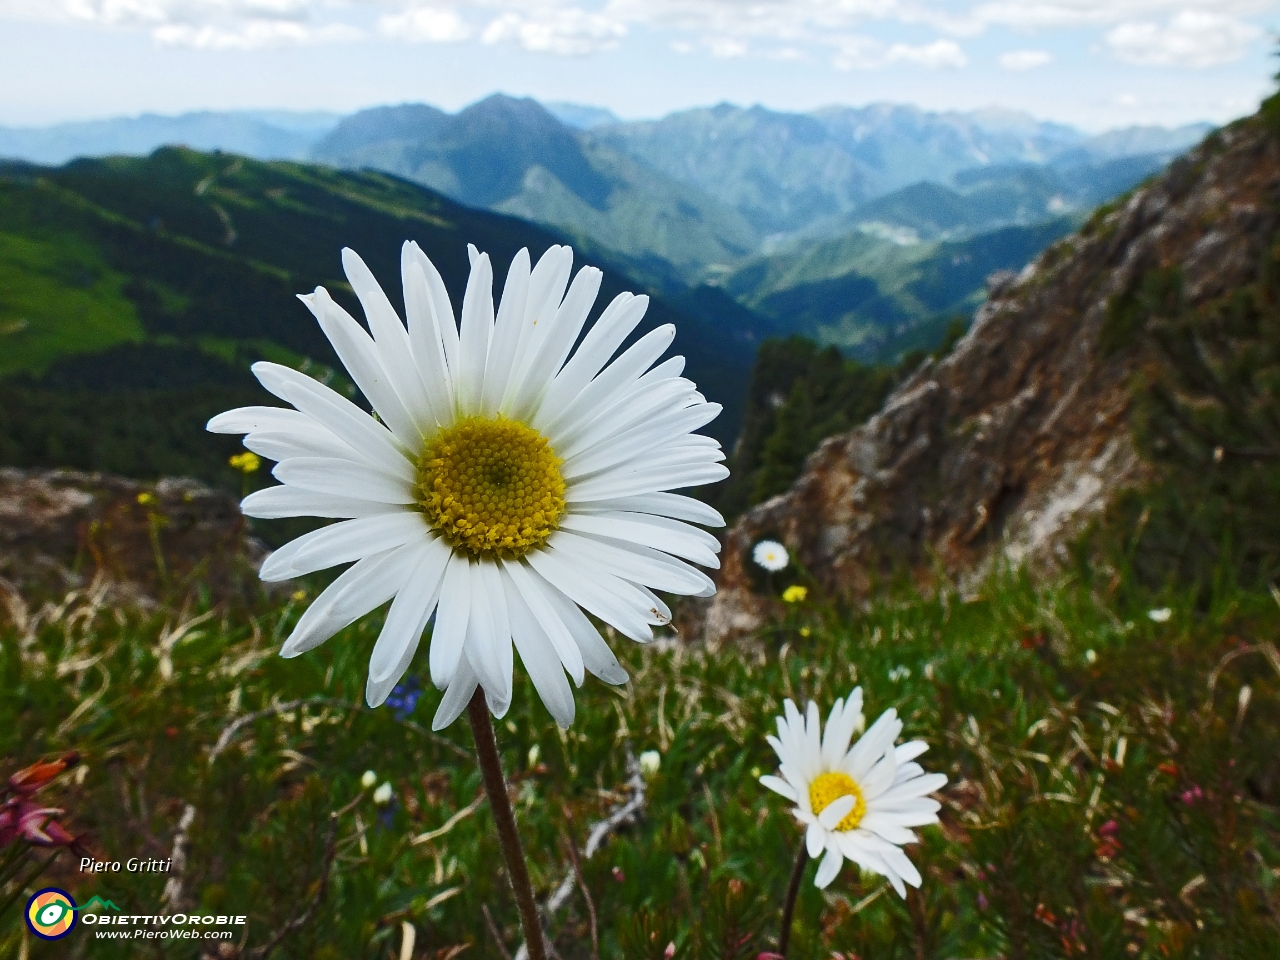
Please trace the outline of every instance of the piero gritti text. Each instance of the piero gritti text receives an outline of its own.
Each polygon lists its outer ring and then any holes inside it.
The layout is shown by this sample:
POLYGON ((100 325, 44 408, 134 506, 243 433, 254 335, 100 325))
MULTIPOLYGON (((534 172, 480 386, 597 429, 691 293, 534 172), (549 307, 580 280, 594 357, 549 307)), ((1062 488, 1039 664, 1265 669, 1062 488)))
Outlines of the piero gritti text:
POLYGON ((102 873, 106 872, 117 873, 122 871, 130 873, 166 873, 170 872, 172 861, 168 859, 146 858, 130 858, 122 864, 121 861, 102 861, 87 857, 81 859, 79 863, 79 873, 102 873))

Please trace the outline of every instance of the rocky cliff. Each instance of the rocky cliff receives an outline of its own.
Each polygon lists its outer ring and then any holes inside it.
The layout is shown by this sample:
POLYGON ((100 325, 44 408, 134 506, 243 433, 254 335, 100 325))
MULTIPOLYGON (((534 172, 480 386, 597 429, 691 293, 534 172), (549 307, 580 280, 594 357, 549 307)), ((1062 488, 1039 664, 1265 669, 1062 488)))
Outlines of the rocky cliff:
POLYGON ((253 571, 267 553, 265 546, 249 536, 236 498, 189 479, 169 478, 149 485, 113 475, 62 470, 30 471, 0 468, 0 593, 13 591, 30 595, 54 595, 98 581, 118 600, 147 608, 160 600, 180 601, 193 589, 204 589, 216 600, 243 598, 258 589, 253 571))
POLYGON ((751 547, 764 537, 781 540, 820 589, 848 596, 865 596, 877 582, 905 573, 926 589, 946 579, 964 585, 1000 560, 1049 567, 1059 562, 1072 538, 1124 490, 1151 480, 1154 465, 1140 454, 1133 430, 1135 392, 1145 370, 1163 361, 1150 339, 1136 334, 1135 327, 1160 325, 1161 304, 1145 292, 1160 271, 1175 271, 1180 312, 1225 301, 1273 267, 1271 245, 1280 223, 1280 147, 1265 123, 1255 118, 1222 130, 1115 207, 1101 209, 1081 232, 1051 247, 1019 276, 996 277, 970 331, 944 360, 927 363, 890 395, 880 412, 861 427, 823 442, 790 490, 748 511, 728 533, 717 597, 702 611, 709 640, 722 640, 751 629, 768 617, 775 601, 750 560, 751 547), (1126 308, 1145 297, 1143 310, 1126 308))

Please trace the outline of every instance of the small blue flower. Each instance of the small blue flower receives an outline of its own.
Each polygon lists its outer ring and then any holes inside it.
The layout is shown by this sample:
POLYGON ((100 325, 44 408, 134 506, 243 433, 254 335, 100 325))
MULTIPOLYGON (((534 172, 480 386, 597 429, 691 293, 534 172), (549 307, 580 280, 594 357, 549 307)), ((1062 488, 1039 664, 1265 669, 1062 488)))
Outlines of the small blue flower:
POLYGON ((386 705, 391 707, 398 721, 404 721, 410 718, 416 709, 417 703, 422 694, 420 682, 416 675, 410 675, 400 683, 396 685, 385 701, 386 705))

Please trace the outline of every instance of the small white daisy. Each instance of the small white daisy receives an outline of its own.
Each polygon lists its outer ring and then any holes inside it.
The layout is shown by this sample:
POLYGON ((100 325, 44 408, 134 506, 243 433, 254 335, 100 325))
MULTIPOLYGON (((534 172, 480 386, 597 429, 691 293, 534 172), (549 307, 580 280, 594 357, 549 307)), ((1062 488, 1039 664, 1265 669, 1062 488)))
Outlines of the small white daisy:
POLYGON ((716 538, 690 524, 724 525, 717 511, 671 490, 716 482, 728 475, 718 442, 693 433, 720 413, 682 374, 682 356, 653 365, 672 343, 676 330, 669 324, 648 332, 610 361, 642 319, 649 298, 621 293, 584 332, 603 274, 584 266, 569 285, 573 251, 552 246, 533 268, 526 249, 514 256, 495 315, 490 258, 470 246, 471 270, 458 324, 439 272, 416 244, 404 244, 401 264, 407 327, 363 261, 350 249, 342 251, 344 269, 369 323, 368 332, 321 288, 302 297, 377 418, 307 375, 276 363, 256 363, 252 369, 265 388, 295 408, 247 407, 221 414, 208 423, 214 433, 245 433, 245 447, 278 463, 272 473, 282 483, 245 498, 243 513, 258 518, 309 516, 341 520, 292 541, 265 560, 259 575, 273 582, 356 561, 313 601, 280 651, 296 657, 391 599, 392 603, 371 656, 366 698, 371 706, 381 705, 410 663, 429 620, 435 617, 428 657, 431 679, 445 693, 432 725, 438 730, 455 720, 480 686, 493 713, 504 716, 512 697, 513 645, 551 715, 564 727, 574 719, 574 701, 565 672, 580 686, 585 670, 615 685, 628 677, 583 610, 639 642, 651 640, 653 626, 669 623, 672 613, 654 591, 710 597, 714 583, 691 564, 718 567, 716 538))
POLYGON ((855 688, 846 701, 838 699, 829 714, 825 736, 821 731, 818 707, 810 701, 805 718, 790 699, 784 702, 785 717, 777 717, 778 736, 766 738, 781 760, 780 776, 760 776, 760 783, 795 804, 793 815, 807 827, 805 842, 811 858, 826 850, 817 872, 814 885, 823 889, 835 878, 846 857, 862 868, 885 876, 901 896, 906 896, 904 883, 919 887, 922 877, 900 847, 919 840, 909 827, 938 823, 939 802, 927 796, 947 783, 943 774, 927 774, 914 760, 928 749, 923 741, 893 745, 903 726, 893 709, 886 711, 850 749, 851 735, 864 725, 861 688, 855 688))
POLYGON ((755 563, 767 571, 772 572, 777 572, 785 569, 789 562, 789 555, 786 549, 781 543, 771 540, 762 540, 754 546, 752 555, 755 563))
POLYGON ((1167 607, 1148 610, 1147 617, 1154 622, 1159 623, 1166 623, 1172 618, 1172 610, 1167 607))

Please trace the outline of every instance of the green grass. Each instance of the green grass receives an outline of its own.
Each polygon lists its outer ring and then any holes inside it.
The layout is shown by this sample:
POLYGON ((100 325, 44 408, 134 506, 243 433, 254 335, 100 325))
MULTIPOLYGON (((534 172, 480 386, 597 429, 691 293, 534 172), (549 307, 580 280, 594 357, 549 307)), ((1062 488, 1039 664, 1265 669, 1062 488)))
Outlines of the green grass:
MULTIPOLYGON (((832 957, 1263 957, 1279 952, 1280 789, 1273 756, 1280 729, 1280 678, 1264 653, 1280 622, 1272 593, 1221 588, 1195 609, 1174 596, 1144 594, 1103 570, 1094 581, 1065 579, 1039 587, 1016 575, 991 580, 969 600, 890 591, 868 609, 853 612, 815 598, 734 648, 646 647, 611 639, 633 678, 622 689, 587 680, 572 729, 559 733, 518 671, 514 704, 497 729, 535 884, 544 897, 568 870, 563 837, 579 838, 624 795, 627 750, 662 752, 642 822, 623 830, 583 869, 600 923, 601 956, 656 957, 674 940, 678 957, 751 957, 770 946, 799 833, 783 804, 755 782, 777 764, 764 739, 785 696, 828 704, 861 683, 871 718, 894 706, 906 720, 905 736, 929 741, 926 767, 947 773, 942 826, 923 829, 923 843, 910 851, 926 882, 905 901, 848 866, 826 892, 803 887, 792 957, 832 957), (1173 608, 1164 625, 1145 616, 1154 604, 1173 608)), ((303 605, 289 600, 237 615, 192 607, 145 618, 115 611, 89 592, 37 611, 16 604, 0 634, 0 755, 9 758, 1 773, 58 750, 79 749, 86 763, 46 792, 100 857, 167 856, 185 804, 196 807, 185 886, 195 907, 250 916, 248 946, 260 945, 309 902, 323 857, 329 813, 339 810, 337 855, 325 904, 275 955, 282 957, 398 957, 402 921, 416 926, 419 957, 498 957, 482 917, 487 906, 514 952, 518 927, 498 850, 463 722, 435 738, 427 732, 438 695, 428 692, 410 719, 359 705, 378 618, 353 626, 316 651, 289 662, 273 654, 303 605), (242 728, 211 765, 209 752, 235 718, 298 698, 316 698, 308 707, 263 715, 242 728), (395 803, 380 810, 358 781, 367 768, 395 787, 395 803), (465 810, 450 830, 415 847, 410 838, 439 829, 465 810)), ((134 912, 156 912, 165 878, 138 874, 79 875, 66 855, 44 876, 84 901, 96 894, 134 912)), ((577 892, 554 925, 557 949, 566 960, 591 956, 587 909, 577 892)), ((136 955, 104 941, 29 944, 31 957, 136 955)), ((0 920, 0 954, 17 955, 21 934, 14 911, 0 920)), ((196 957, 187 944, 166 946, 166 957, 196 957)))
POLYGON ((133 305, 123 292, 126 277, 108 267, 97 250, 76 235, 32 236, 4 232, 0 234, 0 378, 21 372, 39 375, 53 362, 68 355, 94 353, 119 344, 140 342, 146 336, 133 305))

